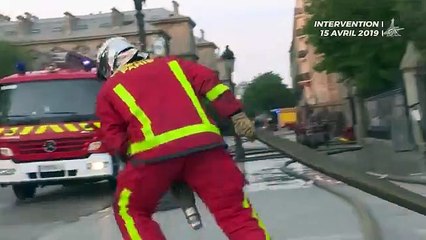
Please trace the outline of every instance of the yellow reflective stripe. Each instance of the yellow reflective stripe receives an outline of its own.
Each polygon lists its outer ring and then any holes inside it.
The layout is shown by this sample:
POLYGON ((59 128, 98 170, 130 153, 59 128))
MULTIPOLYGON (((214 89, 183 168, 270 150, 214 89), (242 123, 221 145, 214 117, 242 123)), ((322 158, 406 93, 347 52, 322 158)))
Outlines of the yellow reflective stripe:
MULTIPOLYGON (((141 129, 146 140, 131 144, 128 150, 129 155, 132 155, 149 150, 172 141, 196 134, 207 132, 214 133, 220 135, 220 130, 210 122, 195 92, 179 64, 177 61, 170 61, 168 64, 172 72, 183 88, 196 110, 201 119, 202 123, 183 127, 178 129, 171 130, 155 136, 151 127, 151 121, 142 109, 136 104, 136 100, 133 97, 121 83, 115 86, 113 90, 127 106, 132 114, 135 116, 142 125, 141 129)), ((217 91, 221 91, 222 87, 219 87, 217 91)))
POLYGON ((95 122, 93 123, 95 127, 100 128, 101 124, 100 122, 95 122))
POLYGON ((195 92, 183 71, 179 64, 176 60, 175 60, 168 63, 169 66, 172 71, 177 79, 180 83, 191 100, 203 123, 206 124, 211 124, 205 112, 202 107, 200 102, 195 92))
POLYGON ((139 122, 141 123, 142 127, 141 129, 144 135, 145 139, 148 139, 154 137, 154 134, 151 127, 151 122, 150 120, 142 109, 136 104, 136 100, 134 98, 127 90, 122 84, 118 84, 118 85, 114 87, 114 91, 119 97, 127 106, 132 114, 136 117, 139 122))
POLYGON ((271 240, 271 238, 269 234, 266 229, 265 224, 260 219, 258 215, 254 209, 251 205, 247 197, 245 195, 243 202, 243 208, 249 209, 250 207, 252 210, 252 217, 258 221, 258 224, 260 228, 264 231, 265 236, 265 240, 271 240))
POLYGON ((79 131, 79 129, 73 124, 64 124, 64 126, 68 131, 75 132, 79 131))
POLYGON ((5 135, 6 136, 12 136, 16 134, 18 132, 19 128, 17 127, 13 127, 9 129, 5 132, 4 136, 5 135))
POLYGON ((63 133, 64 131, 60 126, 55 124, 56 125, 49 125, 50 128, 56 133, 63 133))
POLYGON ((118 202, 119 210, 119 214, 120 216, 123 220, 125 224, 125 227, 129 235, 131 240, 142 240, 142 238, 139 234, 137 229, 136 228, 135 223, 132 217, 128 212, 128 210, 129 200, 132 193, 130 190, 125 188, 120 194, 120 197, 118 202))
POLYGON ((31 133, 31 132, 34 128, 34 126, 26 126, 28 127, 24 127, 24 128, 20 133, 20 135, 27 135, 31 133))
POLYGON ((42 134, 46 132, 48 128, 52 129, 55 133, 62 133, 65 131, 58 125, 41 125, 43 126, 39 126, 36 131, 35 134, 42 134))
POLYGON ((216 126, 212 124, 199 124, 195 125, 192 125, 177 129, 169 131, 154 137, 155 138, 147 139, 144 141, 138 142, 130 145, 128 153, 131 155, 151 149, 171 141, 179 139, 188 136, 196 134, 205 132, 209 132, 213 133, 220 134, 220 130, 216 126))
MULTIPOLYGON (((28 135, 33 133, 36 134, 41 134, 46 133, 47 130, 51 130, 56 133, 73 132, 77 132, 81 130, 78 127, 78 125, 85 130, 90 131, 96 130, 88 123, 83 122, 81 123, 75 124, 71 123, 61 124, 54 124, 44 125, 32 126, 18 127, 4 128, 0 128, 0 135, 2 132, 6 136, 12 136, 16 134, 21 135, 28 135)), ((99 128, 100 126, 100 122, 94 122, 93 125, 99 128)))
POLYGON ((47 126, 45 125, 41 126, 39 126, 36 131, 35 134, 42 134, 46 132, 47 128, 47 126))
POLYGON ((215 100, 225 92, 230 89, 229 88, 229 87, 223 84, 218 84, 209 91, 207 92, 206 96, 209 101, 213 101, 215 100))
POLYGON ((88 131, 93 131, 94 129, 87 123, 79 123, 79 126, 85 130, 88 131))
MULTIPOLYGON (((6 136, 12 136, 17 134, 20 135, 28 135, 33 133, 36 134, 41 134, 46 133, 47 130, 51 130, 56 133, 73 132, 77 132, 81 130, 77 127, 77 124, 67 123, 65 124, 54 124, 44 125, 32 126, 18 127, 4 128, 0 128, 0 135, 2 132, 6 136)), ((85 130, 92 131, 95 129, 88 123, 86 123, 82 122, 84 123, 79 123, 80 127, 84 129, 85 130)), ((101 125, 98 121, 97 123, 93 123, 93 125, 97 125, 98 128, 101 125)))

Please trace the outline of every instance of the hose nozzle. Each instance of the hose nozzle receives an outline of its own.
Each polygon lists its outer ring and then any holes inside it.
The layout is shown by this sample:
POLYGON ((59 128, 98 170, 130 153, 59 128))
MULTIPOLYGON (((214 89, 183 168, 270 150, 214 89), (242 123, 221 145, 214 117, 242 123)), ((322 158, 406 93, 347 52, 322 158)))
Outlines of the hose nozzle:
POLYGON ((200 215, 196 207, 191 207, 184 210, 184 213, 188 223, 191 227, 192 229, 197 230, 201 229, 202 227, 202 223, 200 215))

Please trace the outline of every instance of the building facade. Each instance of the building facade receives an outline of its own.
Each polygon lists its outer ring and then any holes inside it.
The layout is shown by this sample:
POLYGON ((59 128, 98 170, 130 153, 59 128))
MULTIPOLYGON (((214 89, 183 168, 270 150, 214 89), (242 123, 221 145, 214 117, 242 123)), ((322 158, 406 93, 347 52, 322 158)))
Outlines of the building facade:
MULTIPOLYGON (((35 69, 43 68, 49 61, 50 53, 69 51, 75 51, 84 55, 94 58, 100 45, 108 38, 115 36, 124 36, 137 46, 140 46, 138 32, 138 27, 134 11, 128 11, 122 12, 116 8, 112 8, 111 12, 76 16, 69 12, 65 12, 63 17, 42 19, 27 12, 20 16, 13 22, 9 16, 0 15, 0 39, 5 40, 24 47, 33 60, 35 69)), ((194 37, 194 28, 196 24, 192 19, 179 13, 179 4, 173 0, 173 10, 170 11, 164 8, 144 9, 146 37, 146 50, 155 53, 159 43, 165 43, 164 47, 168 55, 173 55, 193 60, 197 60, 201 63, 214 69, 218 57, 215 53, 217 46, 204 38, 204 31, 201 37, 194 37)))
POLYGON ((316 48, 308 42, 308 37, 303 30, 309 19, 309 14, 305 11, 305 7, 309 4, 309 0, 296 0, 296 5, 294 14, 293 38, 290 50, 290 70, 293 81, 293 85, 300 98, 298 105, 303 107, 298 113, 299 122, 307 124, 313 121, 326 121, 331 125, 330 131, 333 136, 339 136, 346 127, 352 126, 352 110, 348 100, 348 92, 346 86, 339 82, 339 74, 328 74, 325 72, 317 72, 314 68, 323 58, 323 54, 316 54, 316 48))
POLYGON ((303 92, 300 104, 317 105, 329 105, 340 104, 346 96, 344 85, 338 83, 339 78, 338 74, 328 74, 324 72, 318 72, 314 70, 314 66, 321 61, 322 55, 315 53, 315 47, 308 42, 308 37, 304 34, 303 29, 309 19, 309 15, 304 10, 308 0, 296 0, 296 5, 294 15, 293 38, 290 53, 291 58, 290 61, 291 65, 290 69, 293 80, 293 85, 295 88, 299 86, 303 92))

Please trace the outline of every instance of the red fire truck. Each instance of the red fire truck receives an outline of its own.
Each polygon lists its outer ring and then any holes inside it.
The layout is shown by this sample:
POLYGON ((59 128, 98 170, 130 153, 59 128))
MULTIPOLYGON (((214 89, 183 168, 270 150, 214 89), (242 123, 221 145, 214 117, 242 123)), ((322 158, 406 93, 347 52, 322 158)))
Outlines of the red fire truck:
POLYGON ((62 185, 107 180, 115 187, 115 178, 120 168, 120 162, 105 151, 99 138, 97 129, 100 125, 95 116, 95 108, 96 96, 104 82, 96 78, 94 61, 74 53, 56 54, 56 62, 45 70, 41 71, 26 72, 23 65, 17 65, 18 73, 4 78, 0 80, 0 187, 12 186, 17 199, 34 198, 37 187, 50 185, 62 185))

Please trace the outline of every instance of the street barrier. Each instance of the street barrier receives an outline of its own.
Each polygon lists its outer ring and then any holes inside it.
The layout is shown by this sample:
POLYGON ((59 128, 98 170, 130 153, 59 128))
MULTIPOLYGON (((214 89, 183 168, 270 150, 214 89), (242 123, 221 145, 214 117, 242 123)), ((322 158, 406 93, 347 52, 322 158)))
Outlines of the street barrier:
POLYGON ((275 136, 268 131, 258 130, 257 133, 257 139, 270 147, 286 155, 294 160, 315 170, 345 183, 351 186, 378 197, 426 216, 426 198, 420 195, 405 189, 383 179, 379 179, 362 172, 357 172, 343 165, 338 164, 325 154, 316 151, 300 144, 275 136))

